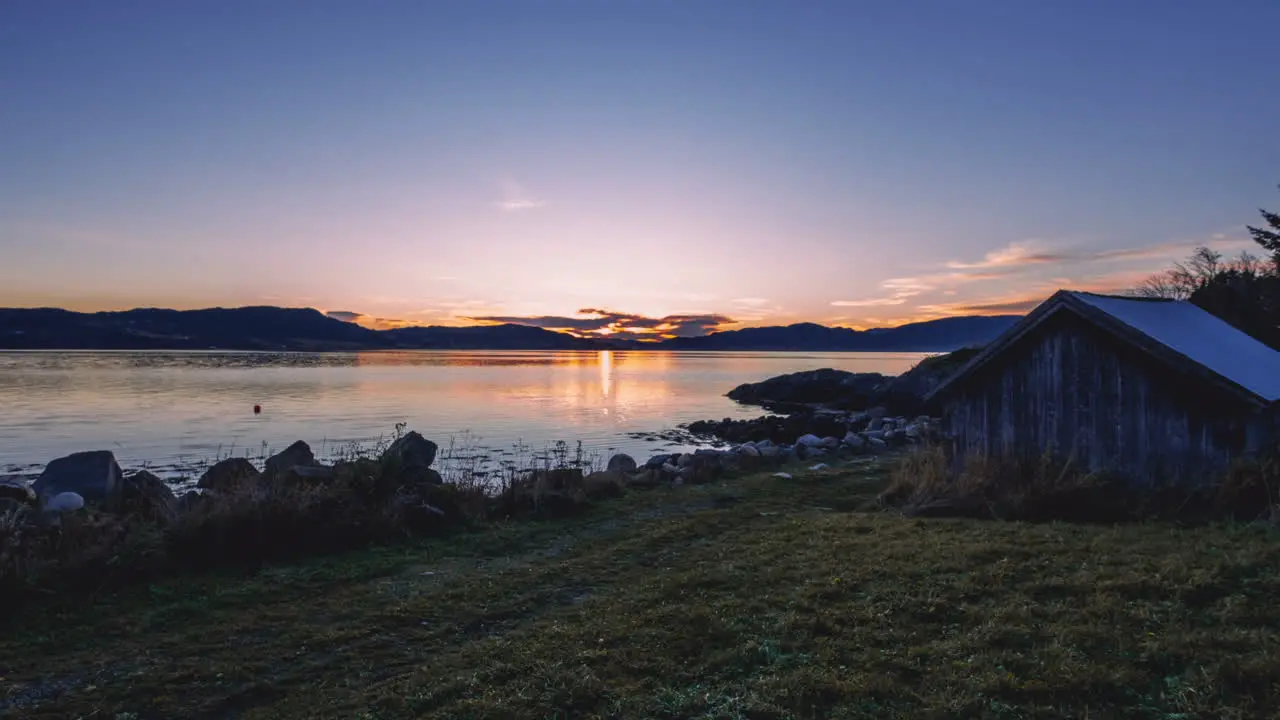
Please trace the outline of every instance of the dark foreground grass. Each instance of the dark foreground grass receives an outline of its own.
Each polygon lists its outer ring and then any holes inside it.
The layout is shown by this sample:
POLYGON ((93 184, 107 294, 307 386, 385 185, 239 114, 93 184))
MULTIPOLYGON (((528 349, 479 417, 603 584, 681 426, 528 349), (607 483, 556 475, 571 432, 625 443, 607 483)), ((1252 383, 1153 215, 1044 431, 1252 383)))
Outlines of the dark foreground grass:
POLYGON ((865 509, 883 485, 882 472, 870 465, 783 480, 765 476, 710 485, 635 493, 569 521, 517 523, 408 548, 376 550, 241 576, 178 580, 92 599, 92 609, 26 611, 0 644, 0 714, 37 718, 397 718, 406 717, 523 718, 635 717, 684 718, 1088 717, 1195 718, 1267 717, 1280 710, 1279 537, 1263 526, 1079 525, 912 519, 865 509))

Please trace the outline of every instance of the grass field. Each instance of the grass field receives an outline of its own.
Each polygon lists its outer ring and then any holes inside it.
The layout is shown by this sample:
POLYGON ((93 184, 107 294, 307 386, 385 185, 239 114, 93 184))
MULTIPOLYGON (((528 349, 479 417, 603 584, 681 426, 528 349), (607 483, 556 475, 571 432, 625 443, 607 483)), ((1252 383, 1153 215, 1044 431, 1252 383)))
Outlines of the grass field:
POLYGON ((78 609, 26 611, 0 638, 0 716, 43 718, 591 718, 865 718, 1042 717, 1225 718, 1274 716, 1280 709, 1280 534, 1266 526, 1226 525, 1181 528, 1167 524, 1100 526, 908 519, 867 507, 885 481, 881 467, 868 464, 780 479, 764 475, 703 486, 635 492, 569 521, 513 523, 415 546, 374 550, 243 575, 182 579, 85 600, 78 609))

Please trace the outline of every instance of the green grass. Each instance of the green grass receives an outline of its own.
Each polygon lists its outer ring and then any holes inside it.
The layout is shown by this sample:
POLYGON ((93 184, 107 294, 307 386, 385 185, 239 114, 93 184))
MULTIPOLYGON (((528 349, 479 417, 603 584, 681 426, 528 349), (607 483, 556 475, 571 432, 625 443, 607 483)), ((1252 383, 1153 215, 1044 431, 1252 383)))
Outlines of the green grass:
POLYGON ((1280 545, 1273 530, 1256 525, 1176 526, 1158 523, 1111 526, 910 519, 868 508, 885 481, 880 465, 867 464, 783 480, 764 475, 702 486, 635 492, 568 521, 512 523, 409 547, 379 549, 244 575, 181 579, 88 599, 93 607, 48 607, 19 616, 0 642, 0 712, 35 718, 245 717, 250 718, 605 718, 864 718, 1045 717, 1220 718, 1272 716, 1280 707, 1280 640, 1274 608, 1280 593, 1280 545))

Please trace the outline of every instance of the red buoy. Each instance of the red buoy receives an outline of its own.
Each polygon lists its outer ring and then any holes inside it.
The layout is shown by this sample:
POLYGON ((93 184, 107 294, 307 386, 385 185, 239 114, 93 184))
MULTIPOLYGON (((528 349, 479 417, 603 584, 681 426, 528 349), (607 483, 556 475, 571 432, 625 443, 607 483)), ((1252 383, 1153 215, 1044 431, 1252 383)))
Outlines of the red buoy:
POLYGON ((253 411, 255 415, 261 413, 261 406, 257 404, 256 403, 253 407, 253 411))

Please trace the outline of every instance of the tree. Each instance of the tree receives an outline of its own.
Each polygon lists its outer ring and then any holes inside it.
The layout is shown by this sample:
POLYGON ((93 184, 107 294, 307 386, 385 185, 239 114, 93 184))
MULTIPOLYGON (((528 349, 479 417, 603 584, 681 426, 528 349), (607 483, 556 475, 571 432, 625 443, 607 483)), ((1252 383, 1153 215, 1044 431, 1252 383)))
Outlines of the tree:
POLYGON ((1269 228, 1248 226, 1248 230, 1253 240, 1270 253, 1276 269, 1280 272, 1280 214, 1269 212, 1265 210, 1259 210, 1269 228))
POLYGON ((1186 261, 1176 262, 1172 268, 1152 275, 1145 280, 1134 290, 1134 294, 1145 297, 1184 300, 1188 299, 1198 290, 1208 285, 1221 273, 1229 269, 1257 266, 1258 260, 1244 252, 1237 260, 1230 263, 1224 263, 1222 254, 1202 245, 1196 248, 1186 261))

